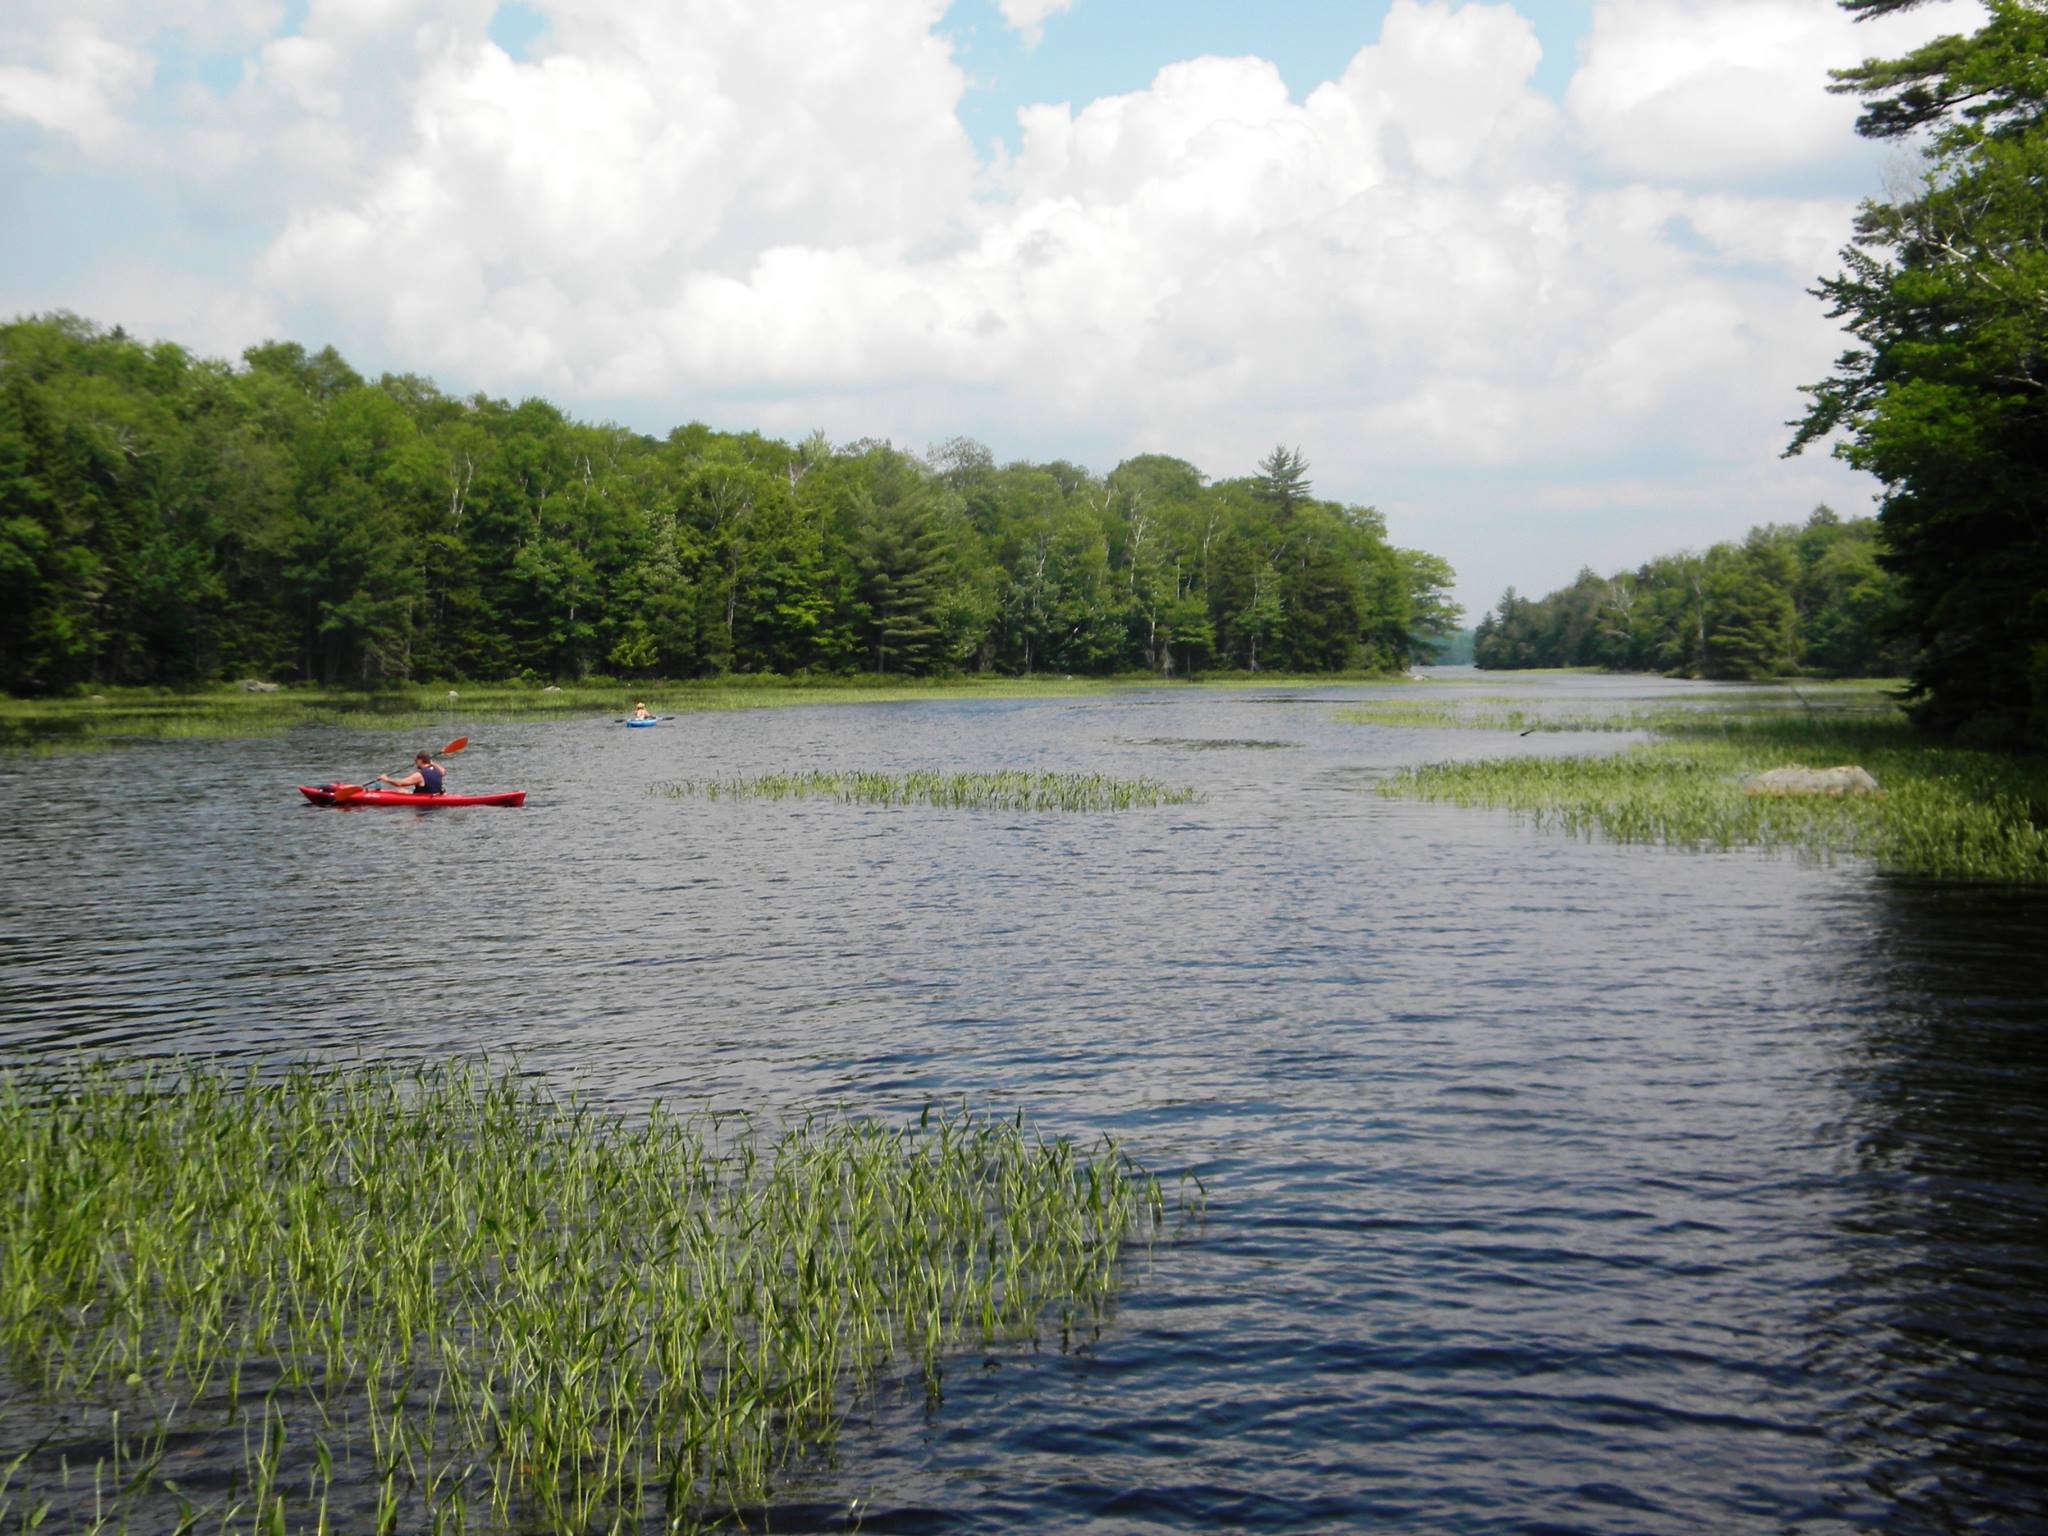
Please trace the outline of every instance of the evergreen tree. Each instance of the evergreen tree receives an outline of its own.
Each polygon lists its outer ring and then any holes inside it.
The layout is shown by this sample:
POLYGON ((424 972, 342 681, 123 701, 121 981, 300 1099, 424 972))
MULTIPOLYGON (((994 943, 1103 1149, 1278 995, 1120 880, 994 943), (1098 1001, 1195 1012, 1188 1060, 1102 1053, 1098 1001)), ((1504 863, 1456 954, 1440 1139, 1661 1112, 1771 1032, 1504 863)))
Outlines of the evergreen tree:
POLYGON ((873 509, 864 521, 864 542, 860 553, 861 587, 867 611, 866 647, 876 673, 925 671, 940 631, 935 616, 944 577, 943 553, 934 528, 915 502, 905 501, 873 509))
POLYGON ((1271 508, 1276 518, 1283 520, 1297 508, 1308 501, 1312 485, 1307 476, 1308 465, 1299 450, 1277 445, 1258 465, 1259 474, 1254 481, 1255 494, 1271 508))
MULTIPOLYGON (((1929 129, 1926 172, 1914 196, 1864 204, 1841 273, 1817 289, 1858 341, 1811 396, 1790 451, 1839 431, 1838 454, 1883 482, 1884 563, 1902 577, 1902 613, 1919 650, 1910 675, 1916 719, 1931 729, 1989 741, 2048 747, 2048 257, 2048 4, 2041 0, 1986 0, 1987 23, 1971 36, 1939 38, 1910 54, 1836 73, 1834 90, 1863 97, 1860 132, 1889 139, 1929 129)), ((1906 8, 1907 0, 1844 0, 1845 8, 1862 16, 1906 8)))
POLYGON ((1752 534, 1740 551, 1729 552, 1711 566, 1706 585, 1704 673, 1709 677, 1752 680, 1785 674, 1794 669, 1796 616, 1791 590, 1794 568, 1790 553, 1764 529, 1752 534))

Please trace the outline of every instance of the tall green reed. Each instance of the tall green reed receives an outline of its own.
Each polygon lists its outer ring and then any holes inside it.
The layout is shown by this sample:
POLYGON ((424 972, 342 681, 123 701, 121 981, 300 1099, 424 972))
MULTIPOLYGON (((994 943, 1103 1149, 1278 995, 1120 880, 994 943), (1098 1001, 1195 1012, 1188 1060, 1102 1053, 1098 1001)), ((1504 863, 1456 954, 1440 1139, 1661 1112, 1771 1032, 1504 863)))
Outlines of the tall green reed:
POLYGON ((625 1121, 521 1079, 461 1064, 420 1072, 302 1067, 264 1081, 201 1064, 130 1071, 90 1062, 64 1078, 0 1078, 0 1434, 30 1440, 0 1447, 0 1531, 56 1514, 73 1528, 296 1530, 631 1529, 653 1517, 679 1530, 761 1502, 792 1462, 829 1445, 852 1396, 905 1364, 938 1396, 953 1349, 1097 1320, 1111 1303, 1126 1242, 1163 1222, 1161 1189, 1112 1139, 1084 1151, 1010 1119, 937 1111, 906 1127, 820 1116, 771 1136, 744 1122, 651 1113, 625 1121), (235 1470, 210 1498, 166 1469, 165 1437, 174 1431, 235 1470), (91 1489, 73 1469, 96 1457, 91 1489))
POLYGON ((2036 759, 1934 744, 1915 736, 1893 710, 1861 716, 1808 710, 1795 703, 1778 714, 1669 714, 1655 723, 1662 738, 1605 757, 1516 757, 1427 765, 1403 771, 1381 784, 1380 793, 1516 811, 1538 826, 1573 835, 1692 848, 1785 851, 1817 861, 1866 856, 1885 868, 1931 876, 2039 883, 2048 880, 2048 764, 2036 759), (1862 765, 1881 782, 1882 795, 1780 797, 1747 793, 1746 779, 1776 766, 1862 765))
POLYGON ((979 773, 945 773, 927 770, 897 773, 861 770, 820 770, 718 779, 691 779, 653 785, 651 793, 670 798, 690 797, 775 800, 821 798, 844 804, 927 805, 953 809, 1033 811, 1116 811, 1191 803, 1201 798, 1193 788, 1167 785, 1148 778, 1128 779, 1105 775, 1002 770, 979 773))
POLYGON ((1542 732, 1696 732, 1718 724, 1737 728, 1793 712, 1833 720, 1898 720, 1896 693, 1883 684, 1857 680, 1754 686, 1681 700, 1664 693, 1551 703, 1526 703, 1510 695, 1433 695, 1426 699, 1381 699, 1336 710, 1331 717, 1340 722, 1401 727, 1498 731, 1527 735, 1542 732))

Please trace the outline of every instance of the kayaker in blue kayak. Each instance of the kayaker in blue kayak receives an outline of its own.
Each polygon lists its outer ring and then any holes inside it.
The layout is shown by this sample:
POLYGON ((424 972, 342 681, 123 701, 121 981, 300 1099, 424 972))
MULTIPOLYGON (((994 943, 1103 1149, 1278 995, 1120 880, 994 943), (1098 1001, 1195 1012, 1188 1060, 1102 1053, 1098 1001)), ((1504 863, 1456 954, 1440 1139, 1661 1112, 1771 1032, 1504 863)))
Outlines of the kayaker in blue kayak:
POLYGON ((378 776, 380 781, 398 788, 411 787, 416 794, 442 794, 443 788, 444 770, 426 750, 415 753, 415 771, 397 778, 384 773, 378 776))
POLYGON ((655 719, 650 714, 644 702, 636 702, 632 716, 633 720, 645 721, 655 719))

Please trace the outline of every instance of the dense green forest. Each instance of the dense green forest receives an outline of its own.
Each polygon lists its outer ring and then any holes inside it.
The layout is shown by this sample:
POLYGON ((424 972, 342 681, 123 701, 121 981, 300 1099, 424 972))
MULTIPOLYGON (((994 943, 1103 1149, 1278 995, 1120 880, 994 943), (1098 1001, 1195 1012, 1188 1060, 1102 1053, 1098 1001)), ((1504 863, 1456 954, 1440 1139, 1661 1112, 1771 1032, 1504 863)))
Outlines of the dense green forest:
MULTIPOLYGON (((1828 379, 1814 386, 1791 450, 1832 437, 1842 458, 1874 475, 1885 488, 1880 511, 1888 567, 1901 578, 1902 621, 1915 643, 1911 675, 1915 718, 1927 728, 1981 742, 2048 748, 2048 0, 1985 0, 1985 24, 1969 36, 1943 36, 1901 58, 1871 60, 1835 75, 1834 91, 1862 98, 1861 134, 1924 145, 1925 171, 1911 194, 1864 203, 1842 272, 1816 290, 1856 339, 1828 379)), ((1918 0, 1841 0, 1858 17, 1911 8, 1918 0)))
POLYGON ((1900 582, 1883 568, 1880 529, 1875 519, 1843 520, 1823 506, 1801 527, 1778 525, 1755 528, 1739 543, 1720 543, 1705 552, 1661 556, 1632 571, 1601 577, 1588 568, 1569 586, 1540 599, 1522 598, 1511 587, 1476 629, 1473 657, 1480 668, 1590 666, 1716 678, 1751 679, 1805 670, 1839 676, 1891 675, 1904 671, 1911 649, 1892 637, 1900 621, 1900 582))
POLYGON ((335 352, 276 342, 249 349, 238 367, 59 314, 0 325, 0 686, 21 694, 111 683, 186 685, 237 677, 369 683, 419 678, 693 677, 729 672, 1186 672, 1207 667, 1317 671, 1408 666, 1457 622, 1444 560, 1391 546, 1377 512, 1314 498, 1300 453, 1277 448, 1251 476, 1211 483, 1181 459, 1143 455, 1100 477, 1067 462, 997 464, 981 444, 957 438, 920 457, 880 442, 794 444, 688 424, 660 439, 572 419, 548 402, 451 397, 415 375, 363 379, 335 352))
MULTIPOLYGON (((1898 59, 1874 59, 1835 74, 1833 90, 1863 99, 1858 131, 1873 139, 1919 141, 1927 163, 1912 193, 1864 203, 1842 272, 1816 289, 1856 340, 1827 379, 1813 386, 1790 452, 1831 437, 1841 458, 1875 476, 1885 490, 1876 524, 1819 515, 1803 529, 1768 527, 1701 555, 1670 556, 1612 578, 1585 572, 1569 587, 1534 602, 1510 592, 1478 628, 1479 666, 1599 665, 1721 677, 1755 677, 1784 672, 1908 673, 1915 721, 1931 730, 1989 744, 2048 748, 2048 0, 1985 0, 1985 24, 1972 34, 1943 36, 1898 59)), ((1922 0, 1839 0, 1842 9, 1860 18, 1914 8, 1922 0)))

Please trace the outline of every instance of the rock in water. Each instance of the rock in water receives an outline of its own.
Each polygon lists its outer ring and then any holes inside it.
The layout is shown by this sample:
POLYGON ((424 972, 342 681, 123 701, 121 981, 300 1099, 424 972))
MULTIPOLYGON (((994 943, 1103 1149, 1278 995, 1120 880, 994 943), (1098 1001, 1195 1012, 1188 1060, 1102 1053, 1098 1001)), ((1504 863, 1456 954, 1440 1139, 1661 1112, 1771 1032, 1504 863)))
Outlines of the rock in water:
POLYGON ((1852 794, 1882 794, 1875 777, 1859 766, 1843 766, 1815 769, 1798 766, 1787 766, 1754 775, 1744 781, 1745 790, 1751 794, 1788 795, 1810 795, 1821 794, 1839 797, 1852 794))

